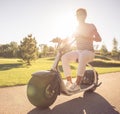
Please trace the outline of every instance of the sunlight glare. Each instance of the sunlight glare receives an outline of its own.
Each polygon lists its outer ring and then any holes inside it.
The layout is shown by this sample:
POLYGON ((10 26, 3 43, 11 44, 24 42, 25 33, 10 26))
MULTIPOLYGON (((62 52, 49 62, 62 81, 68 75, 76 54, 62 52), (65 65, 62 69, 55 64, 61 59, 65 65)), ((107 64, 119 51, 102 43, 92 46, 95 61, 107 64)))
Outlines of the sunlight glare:
POLYGON ((57 17, 55 24, 56 26, 56 31, 55 31, 57 36, 61 38, 62 39, 69 37, 71 37, 74 32, 76 28, 76 23, 75 16, 73 15, 65 15, 57 17))

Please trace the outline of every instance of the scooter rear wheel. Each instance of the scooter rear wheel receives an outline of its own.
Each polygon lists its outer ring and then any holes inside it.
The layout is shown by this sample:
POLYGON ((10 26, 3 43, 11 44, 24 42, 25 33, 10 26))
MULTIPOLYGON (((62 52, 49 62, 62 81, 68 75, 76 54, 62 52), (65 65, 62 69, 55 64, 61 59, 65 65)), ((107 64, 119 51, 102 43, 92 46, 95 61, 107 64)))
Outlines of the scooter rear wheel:
POLYGON ((98 83, 98 73, 96 71, 96 79, 97 77, 96 83, 93 84, 95 84, 93 88, 90 89, 86 92, 94 92, 96 90, 98 83))
POLYGON ((92 85, 93 84, 95 85, 91 88, 86 91, 88 92, 92 92, 96 90, 98 83, 98 73, 96 71, 90 70, 86 70, 84 74, 84 75, 83 79, 81 83, 81 88, 83 85, 84 89, 86 86, 86 88, 92 85), (94 72, 95 72, 95 73, 94 74, 94 72))

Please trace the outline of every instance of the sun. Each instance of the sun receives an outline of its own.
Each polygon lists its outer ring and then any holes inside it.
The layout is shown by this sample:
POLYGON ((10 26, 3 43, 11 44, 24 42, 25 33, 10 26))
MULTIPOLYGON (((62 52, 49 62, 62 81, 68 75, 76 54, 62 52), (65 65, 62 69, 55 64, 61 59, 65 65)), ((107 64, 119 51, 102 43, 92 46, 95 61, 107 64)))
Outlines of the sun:
POLYGON ((57 36, 61 38, 62 39, 66 38, 67 37, 71 37, 74 32, 76 28, 77 22, 76 24, 75 16, 73 15, 67 14, 69 15, 66 15, 58 16, 55 23, 54 23, 56 27, 56 30, 55 31, 57 36))

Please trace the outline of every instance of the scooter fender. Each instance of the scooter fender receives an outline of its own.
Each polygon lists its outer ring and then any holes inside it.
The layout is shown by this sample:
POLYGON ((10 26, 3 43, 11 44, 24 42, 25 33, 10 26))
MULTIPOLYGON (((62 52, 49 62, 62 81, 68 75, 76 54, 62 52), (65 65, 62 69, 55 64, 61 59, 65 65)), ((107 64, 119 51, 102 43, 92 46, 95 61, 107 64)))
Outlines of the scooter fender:
POLYGON ((57 72, 56 72, 49 70, 42 70, 44 71, 39 71, 32 74, 32 78, 33 77, 37 78, 38 82, 40 82, 46 84, 54 80, 54 82, 57 78, 57 72))

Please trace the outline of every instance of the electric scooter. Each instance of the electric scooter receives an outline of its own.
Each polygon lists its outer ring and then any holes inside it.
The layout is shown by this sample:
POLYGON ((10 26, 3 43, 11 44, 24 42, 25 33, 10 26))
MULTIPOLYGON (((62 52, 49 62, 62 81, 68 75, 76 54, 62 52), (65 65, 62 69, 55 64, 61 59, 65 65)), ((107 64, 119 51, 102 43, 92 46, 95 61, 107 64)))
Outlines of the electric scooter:
POLYGON ((68 90, 67 90, 64 82, 61 76, 60 72, 58 68, 58 65, 62 55, 63 55, 63 51, 65 50, 66 46, 67 45, 62 46, 62 48, 60 48, 62 44, 63 43, 59 43, 58 47, 59 47, 58 51, 51 69, 49 70, 39 71, 32 74, 32 78, 29 81, 27 87, 27 95, 28 99, 32 105, 33 105, 41 109, 46 108, 47 108, 53 104, 57 98, 58 95, 63 94, 68 96, 73 95, 80 92, 91 92, 95 91, 98 86, 100 86, 101 83, 98 83, 98 74, 95 70, 92 65, 88 64, 86 65, 90 68, 85 71, 83 79, 80 85, 80 90, 75 92, 71 92, 68 90))

